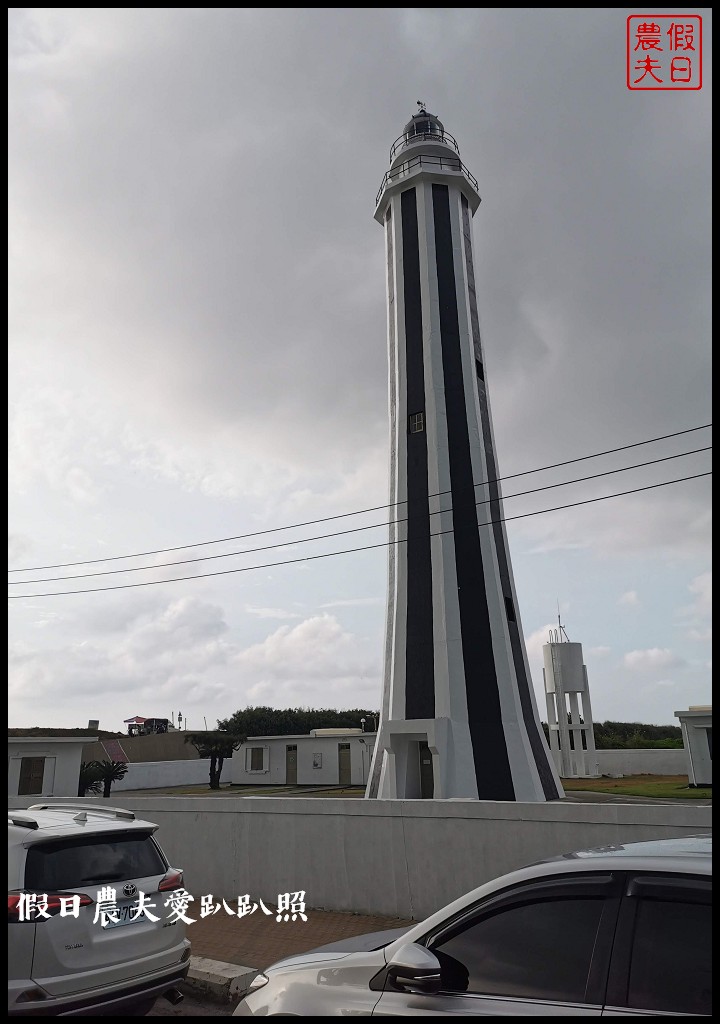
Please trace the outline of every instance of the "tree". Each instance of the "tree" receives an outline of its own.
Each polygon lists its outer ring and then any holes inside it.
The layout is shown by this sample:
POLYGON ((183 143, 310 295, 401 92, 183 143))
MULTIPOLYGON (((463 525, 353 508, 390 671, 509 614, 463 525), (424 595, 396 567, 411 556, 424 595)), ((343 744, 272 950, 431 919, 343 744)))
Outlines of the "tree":
POLYGON ((99 780, 103 786, 103 798, 109 798, 111 790, 112 782, 119 781, 127 774, 128 768, 127 763, 107 760, 96 762, 99 780))
POLYGON ((91 761, 89 762, 81 762, 78 785, 78 796, 83 797, 88 794, 97 795, 101 792, 102 784, 99 772, 99 761, 91 761))
POLYGON ((594 723, 594 735, 597 749, 635 749, 661 746, 683 748, 681 727, 672 725, 664 726, 634 722, 630 723, 625 723, 613 721, 606 721, 601 723, 594 723))
MULTIPOLYGON (((593 723, 593 730, 596 750, 608 749, 679 748, 683 747, 681 727, 671 725, 663 726, 641 723, 626 723, 611 721, 593 723)), ((549 740, 549 733, 547 724, 543 722, 542 726, 547 740, 549 740)), ((571 735, 571 746, 573 741, 571 735)))
POLYGON ((379 710, 355 709, 341 711, 325 708, 318 709, 302 708, 277 709, 264 706, 250 706, 238 711, 227 719, 218 721, 218 730, 244 736, 293 735, 307 735, 311 730, 321 728, 362 728, 362 718, 367 722, 367 729, 374 732, 379 722, 379 710))
POLYGON ((193 733, 186 735, 185 742, 190 742, 196 749, 201 759, 210 758, 209 784, 210 790, 220 790, 220 779, 225 758, 231 758, 233 754, 246 740, 246 736, 224 731, 211 732, 193 733))

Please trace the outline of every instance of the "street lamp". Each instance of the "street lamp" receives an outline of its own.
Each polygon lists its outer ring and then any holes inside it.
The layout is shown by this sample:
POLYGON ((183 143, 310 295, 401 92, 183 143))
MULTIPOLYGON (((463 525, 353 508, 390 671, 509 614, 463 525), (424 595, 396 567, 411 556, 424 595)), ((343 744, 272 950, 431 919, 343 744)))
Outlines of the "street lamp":
POLYGON ((365 730, 365 726, 366 720, 365 718, 361 718, 360 721, 363 733, 365 730))

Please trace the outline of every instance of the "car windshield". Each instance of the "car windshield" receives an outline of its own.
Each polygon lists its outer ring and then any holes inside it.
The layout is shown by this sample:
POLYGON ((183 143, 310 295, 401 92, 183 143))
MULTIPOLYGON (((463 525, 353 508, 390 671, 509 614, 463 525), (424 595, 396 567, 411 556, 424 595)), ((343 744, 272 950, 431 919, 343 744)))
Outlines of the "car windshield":
POLYGON ((46 892, 81 888, 89 884, 130 880, 165 873, 167 866, 150 833, 134 832, 130 834, 86 836, 34 844, 27 850, 25 886, 29 891, 46 892))

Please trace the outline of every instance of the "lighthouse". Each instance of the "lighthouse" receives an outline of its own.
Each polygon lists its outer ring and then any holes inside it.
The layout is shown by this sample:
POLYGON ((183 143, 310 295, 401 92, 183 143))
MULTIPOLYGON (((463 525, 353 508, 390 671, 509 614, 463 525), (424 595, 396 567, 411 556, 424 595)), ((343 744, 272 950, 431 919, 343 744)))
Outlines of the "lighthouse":
POLYGON ((477 181, 461 161, 458 145, 439 120, 421 105, 390 150, 390 165, 377 195, 375 217, 385 232, 388 320, 390 447, 390 536, 382 709, 366 797, 548 801, 563 795, 541 726, 531 682, 507 542, 478 316, 471 221, 480 204, 477 181))

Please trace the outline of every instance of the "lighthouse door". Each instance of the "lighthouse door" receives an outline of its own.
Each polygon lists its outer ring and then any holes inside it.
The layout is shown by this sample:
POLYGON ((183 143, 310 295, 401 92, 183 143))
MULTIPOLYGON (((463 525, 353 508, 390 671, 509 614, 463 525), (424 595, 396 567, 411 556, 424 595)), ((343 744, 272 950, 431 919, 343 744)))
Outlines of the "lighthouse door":
POLYGON ((432 799, 434 796, 434 783, 432 755, 427 742, 420 741, 418 745, 419 749, 420 771, 420 787, 422 799, 432 799))

